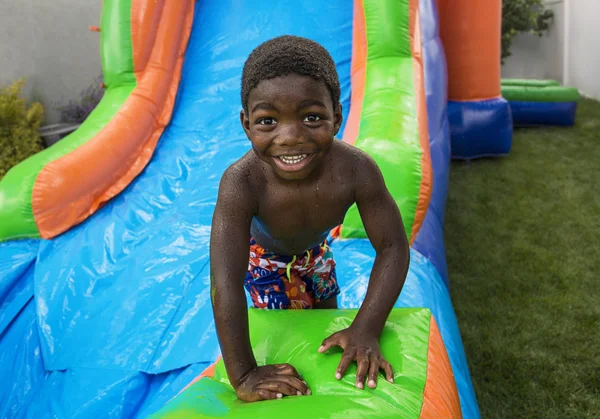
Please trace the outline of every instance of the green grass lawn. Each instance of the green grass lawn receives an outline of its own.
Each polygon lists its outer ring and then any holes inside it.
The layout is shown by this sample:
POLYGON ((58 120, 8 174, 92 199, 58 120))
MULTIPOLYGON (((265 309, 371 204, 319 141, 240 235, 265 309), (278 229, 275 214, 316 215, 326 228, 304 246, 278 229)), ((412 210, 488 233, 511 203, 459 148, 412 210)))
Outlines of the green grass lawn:
POLYGON ((600 102, 582 99, 579 105, 576 128, 533 128, 516 130, 510 155, 502 158, 452 163, 445 225, 451 292, 483 418, 600 418, 600 102))

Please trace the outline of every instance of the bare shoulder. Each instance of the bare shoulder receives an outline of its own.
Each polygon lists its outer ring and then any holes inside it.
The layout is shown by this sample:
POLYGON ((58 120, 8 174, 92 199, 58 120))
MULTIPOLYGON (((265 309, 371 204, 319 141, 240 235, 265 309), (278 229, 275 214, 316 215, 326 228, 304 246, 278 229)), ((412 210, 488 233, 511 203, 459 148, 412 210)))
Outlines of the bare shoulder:
POLYGON ((246 181, 251 172, 251 166, 250 157, 247 152, 247 154, 229 166, 224 172, 221 180, 221 184, 226 183, 235 182, 246 181))
POLYGON ((383 182, 383 178, 380 170, 374 159, 367 153, 354 146, 341 141, 337 141, 332 149, 332 155, 334 164, 339 165, 341 171, 348 172, 346 178, 353 179, 355 185, 373 182, 383 182))
POLYGON ((259 176, 260 170, 256 170, 256 158, 252 152, 248 153, 228 167, 223 174, 220 182, 218 200, 222 203, 235 204, 239 207, 250 208, 255 208, 256 188, 259 183, 256 177, 259 176))

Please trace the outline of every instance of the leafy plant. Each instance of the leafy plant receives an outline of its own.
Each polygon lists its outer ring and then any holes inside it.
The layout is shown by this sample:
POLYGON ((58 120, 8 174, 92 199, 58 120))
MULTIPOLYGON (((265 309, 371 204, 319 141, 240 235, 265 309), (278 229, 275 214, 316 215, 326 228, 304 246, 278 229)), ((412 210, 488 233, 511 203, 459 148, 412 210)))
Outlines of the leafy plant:
POLYGON ((39 133, 39 129, 43 114, 43 108, 41 104, 36 102, 28 106, 22 95, 22 90, 25 83, 21 78, 8 87, 0 88, 0 180, 10 168, 43 149, 39 133))
POLYGON ((60 118, 61 122, 70 123, 82 123, 96 107, 102 98, 105 90, 102 87, 102 76, 98 76, 90 86, 81 92, 79 101, 71 100, 65 105, 55 104, 60 112, 60 118))
POLYGON ((545 8, 543 4, 542 0, 503 0, 502 23, 502 54, 501 59, 503 63, 506 58, 512 55, 511 50, 511 46, 514 39, 517 34, 525 32, 537 35, 541 37, 549 28, 554 15, 553 11, 545 8))

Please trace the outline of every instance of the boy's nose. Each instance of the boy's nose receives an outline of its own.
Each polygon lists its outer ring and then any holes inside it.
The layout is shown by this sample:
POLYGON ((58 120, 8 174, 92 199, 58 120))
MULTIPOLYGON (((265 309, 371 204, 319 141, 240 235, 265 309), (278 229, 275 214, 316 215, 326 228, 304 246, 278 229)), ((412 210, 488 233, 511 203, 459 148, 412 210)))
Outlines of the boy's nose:
POLYGON ((301 128, 294 124, 285 124, 287 125, 281 126, 277 137, 275 141, 277 145, 291 147, 299 144, 304 142, 303 134, 301 128))

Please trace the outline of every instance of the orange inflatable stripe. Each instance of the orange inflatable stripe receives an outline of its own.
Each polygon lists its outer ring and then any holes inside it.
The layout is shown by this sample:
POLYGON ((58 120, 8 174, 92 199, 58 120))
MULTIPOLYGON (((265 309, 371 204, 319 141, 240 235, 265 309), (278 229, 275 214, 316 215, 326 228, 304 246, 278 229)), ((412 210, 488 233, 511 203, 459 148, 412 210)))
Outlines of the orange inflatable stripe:
POLYGON ((210 378, 214 377, 215 373, 216 366, 221 359, 223 358, 220 354, 219 356, 215 362, 205 369, 200 375, 195 378, 177 394, 181 393, 193 385, 201 379, 206 377, 210 378))
POLYGON ((340 237, 341 235, 341 233, 342 225, 338 225, 331 230, 329 234, 332 237, 330 238, 336 239, 340 237))
POLYGON ((496 98, 501 96, 501 27, 502 5, 501 0, 438 0, 440 18, 441 36, 446 54, 448 67, 449 100, 456 101, 472 101, 496 98))
POLYGON ((362 0, 355 0, 353 12, 352 56, 351 63, 351 84, 352 88, 350 109, 348 118, 343 135, 343 142, 354 145, 358 137, 365 90, 366 78, 367 47, 365 14, 362 0))
POLYGON ((133 49, 133 54, 134 72, 136 76, 136 80, 140 83, 140 77, 145 69, 152 51, 157 33, 155 29, 159 22, 162 12, 164 6, 165 0, 155 0, 151 1, 143 0, 132 0, 131 18, 132 22, 131 32, 133 49))
POLYGON ((134 67, 138 84, 121 109, 105 128, 81 147, 45 166, 36 179, 32 195, 32 210, 42 238, 52 238, 84 220, 107 201, 122 191, 146 166, 166 125, 170 120, 179 84, 184 57, 193 22, 194 0, 175 2, 162 0, 156 1, 134 0, 132 4, 132 35, 134 67), (154 28, 159 28, 153 38, 154 28))
POLYGON ((449 359, 436 322, 433 316, 431 316, 429 339, 427 374, 420 419, 454 419, 462 418, 462 415, 458 393, 449 359))
POLYGON ((424 83, 424 71, 422 45, 419 0, 410 0, 410 39, 413 62, 414 83, 420 144, 422 152, 421 161, 421 183, 419 193, 419 198, 412 227, 410 243, 413 243, 422 225, 429 206, 433 187, 432 180, 432 164, 431 160, 429 138, 425 88, 424 83))

